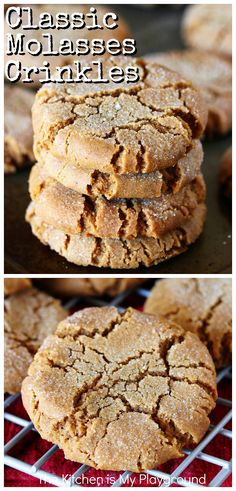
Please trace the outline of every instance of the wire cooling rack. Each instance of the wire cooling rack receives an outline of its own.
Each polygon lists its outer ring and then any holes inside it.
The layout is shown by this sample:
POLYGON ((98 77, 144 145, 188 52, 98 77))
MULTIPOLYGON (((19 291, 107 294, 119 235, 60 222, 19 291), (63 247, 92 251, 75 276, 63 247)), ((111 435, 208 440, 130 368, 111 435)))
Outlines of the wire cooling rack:
MULTIPOLYGON (((157 487, 168 487, 176 484, 180 487, 187 487, 191 486, 202 487, 220 487, 232 473, 232 459, 226 460, 216 455, 208 449, 211 445, 216 437, 220 435, 227 439, 226 444, 227 448, 231 449, 232 431, 225 426, 231 422, 232 416, 232 403, 231 399, 219 397, 217 401, 217 408, 222 416, 215 424, 211 424, 205 438, 192 450, 184 449, 184 458, 178 459, 175 468, 168 472, 162 469, 147 470, 145 473, 148 483, 148 479, 154 478, 157 487), (215 476, 206 484, 202 485, 193 481, 189 476, 194 475, 194 466, 200 461, 204 461, 213 468, 215 472, 210 473, 215 476), (181 477, 186 473, 188 477, 181 477)), ((21 428, 6 444, 4 448, 4 464, 14 469, 22 472, 40 480, 39 482, 48 483, 57 487, 84 487, 83 482, 91 469, 88 465, 80 465, 77 470, 67 477, 58 476, 50 472, 41 469, 53 456, 58 450, 57 446, 53 445, 31 465, 21 459, 20 450, 15 457, 10 454, 15 447, 20 449, 20 445, 27 434, 31 432, 33 439, 37 433, 33 425, 30 421, 12 414, 10 410, 16 401, 20 399, 20 394, 16 394, 5 399, 4 406, 4 416, 5 420, 14 424, 21 428)), ((130 305, 135 298, 135 305, 142 305, 144 300, 149 296, 149 290, 146 288, 138 288, 134 291, 127 291, 118 295, 110 301, 109 299, 91 298, 85 299, 77 298, 73 298, 64 305, 68 309, 89 305, 99 306, 110 305, 116 306, 122 311, 130 299, 130 305)), ((131 472, 125 471, 112 481, 109 487, 117 487, 126 486, 131 482, 132 486, 132 477, 134 482, 134 477, 138 475, 131 472)), ((228 382, 231 377, 231 367, 227 367, 218 372, 217 377, 217 384, 228 382)), ((93 485, 97 485, 95 477, 93 485)), ((107 478, 105 486, 109 486, 107 478)))

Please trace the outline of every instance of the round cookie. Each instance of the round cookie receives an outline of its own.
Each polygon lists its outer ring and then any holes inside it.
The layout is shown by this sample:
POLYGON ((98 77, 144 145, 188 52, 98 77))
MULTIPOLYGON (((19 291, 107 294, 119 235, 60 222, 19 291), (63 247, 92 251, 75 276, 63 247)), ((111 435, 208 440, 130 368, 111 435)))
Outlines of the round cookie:
MULTIPOLYGON (((106 41, 113 38, 120 42, 131 35, 128 27, 124 20, 120 15, 117 29, 91 29, 89 30, 85 28, 53 29, 24 30, 25 44, 29 42, 32 37, 42 44, 43 51, 48 51, 48 39, 44 36, 51 34, 53 37, 53 47, 54 51, 58 51, 61 40, 69 38, 76 48, 76 41, 82 39, 88 40, 91 44, 92 39, 102 39, 106 41)), ((98 24, 102 25, 103 15, 114 10, 109 8, 96 5, 94 6, 90 5, 72 4, 67 5, 59 4, 42 4, 40 5, 26 5, 33 9, 33 21, 37 24, 40 16, 43 12, 47 12, 52 16, 55 22, 56 16, 59 12, 67 13, 70 17, 73 13, 81 13, 85 16, 90 13, 90 7, 97 9, 98 24)), ((40 69, 49 57, 42 54, 35 56, 30 55, 25 49, 25 55, 9 56, 5 55, 5 64, 10 61, 21 62, 24 67, 35 67, 40 69)), ((55 71, 57 66, 61 67, 71 63, 76 60, 91 60, 96 58, 92 55, 65 55, 65 48, 64 55, 50 56, 50 66, 51 72, 55 71)), ((35 89, 42 84, 38 81, 45 76, 43 73, 30 75, 33 82, 29 85, 35 89)), ((22 30, 21 26, 12 30, 5 21, 4 29, 5 33, 14 33, 15 36, 22 34, 22 30)), ((27 23, 27 14, 23 12, 22 17, 23 23, 27 23)), ((14 12, 11 17, 14 23, 16 19, 16 14, 14 12)), ((106 54, 101 56, 105 58, 106 54)), ((93 23, 90 20, 90 25, 93 23)))
POLYGON ((208 120, 206 128, 206 132, 208 136, 223 135, 227 133, 232 127, 232 65, 231 61, 216 54, 198 50, 184 50, 162 53, 151 54, 147 59, 164 65, 173 70, 177 71, 185 78, 192 81, 195 86, 198 87, 205 101, 208 112, 208 120))
POLYGON ((229 147, 225 152, 220 162, 219 181, 223 192, 226 197, 232 199, 232 147, 229 147))
POLYGON ((156 198, 167 192, 176 193, 181 190, 183 186, 190 183, 200 172, 203 156, 202 146, 199 140, 195 140, 190 151, 173 166, 153 172, 148 173, 110 174, 97 171, 92 171, 81 169, 75 165, 69 163, 65 163, 60 159, 48 154, 46 162, 40 163, 36 163, 33 167, 30 174, 29 187, 31 198, 34 200, 41 191, 47 179, 52 178, 65 186, 79 193, 95 198, 101 195, 108 199, 119 198, 134 198, 147 199, 156 198))
POLYGON ((175 324, 129 309, 120 314, 115 307, 84 309, 61 322, 54 335, 48 337, 35 357, 22 386, 23 404, 41 437, 59 446, 64 452, 67 459, 86 464, 99 469, 120 471, 125 469, 135 472, 151 469, 173 458, 182 456, 182 447, 199 443, 209 427, 209 414, 215 406, 216 392, 216 378, 214 365, 207 349, 194 334, 185 331, 175 324))
POLYGON ((108 295, 112 297, 117 295, 142 283, 147 280, 139 278, 55 278, 35 280, 41 286, 54 295, 58 295, 63 297, 80 296, 93 296, 108 295))
POLYGON ((7 296, 25 289, 31 287, 32 283, 30 279, 22 278, 4 278, 4 296, 7 296))
POLYGON ((157 282, 145 304, 144 310, 148 313, 160 315, 168 320, 172 320, 176 322, 186 330, 196 333, 207 346, 212 356, 217 368, 227 365, 231 362, 232 354, 232 292, 231 279, 215 278, 203 279, 176 279, 164 280, 157 282))
POLYGON ((191 47, 205 50, 207 47, 207 50, 232 57, 232 5, 222 4, 196 4, 189 7, 184 14, 182 27, 183 37, 186 44, 191 47))
POLYGON ((34 161, 33 146, 33 134, 31 112, 34 99, 34 94, 25 88, 22 88, 11 85, 5 85, 4 88, 4 169, 5 173, 15 172, 17 168, 21 168, 30 164, 34 161))
POLYGON ((48 224, 68 234, 84 234, 102 238, 111 238, 132 239, 138 236, 160 238, 168 232, 179 227, 187 221, 196 207, 205 200, 205 184, 201 174, 191 183, 182 188, 179 192, 173 195, 168 193, 154 199, 148 200, 118 199, 110 201, 102 197, 92 199, 51 180, 47 181, 40 193, 34 201, 35 214, 48 224))
POLYGON ((148 266, 154 265, 177 255, 187 250, 188 246, 197 240, 202 231, 206 213, 206 208, 204 204, 200 204, 194 211, 190 219, 184 223, 181 227, 166 234, 161 239, 147 238, 144 237, 130 240, 112 239, 102 239, 94 237, 88 237, 83 234, 70 235, 43 222, 35 213, 33 202, 27 209, 26 220, 30 223, 33 233, 43 244, 48 246, 74 264, 85 266, 92 265, 98 267, 125 268, 136 268, 141 265, 148 266))
POLYGON ((32 288, 26 290, 12 295, 5 299, 4 305, 4 380, 5 392, 13 394, 20 391, 22 381, 27 374, 28 368, 35 354, 46 336, 54 332, 58 323, 66 316, 66 312, 61 306, 59 301, 44 293, 32 288))
POLYGON ((79 168, 117 174, 134 173, 148 173, 175 165, 193 146, 193 139, 201 136, 205 128, 207 116, 204 100, 190 82, 185 82, 180 75, 163 67, 133 58, 129 61, 124 57, 111 57, 103 63, 105 76, 115 66, 119 66, 125 70, 131 66, 140 73, 138 82, 96 84, 60 83, 47 84, 38 91, 32 111, 34 132, 34 152, 38 161, 45 162, 49 154, 59 158, 65 164, 72 164, 79 168))

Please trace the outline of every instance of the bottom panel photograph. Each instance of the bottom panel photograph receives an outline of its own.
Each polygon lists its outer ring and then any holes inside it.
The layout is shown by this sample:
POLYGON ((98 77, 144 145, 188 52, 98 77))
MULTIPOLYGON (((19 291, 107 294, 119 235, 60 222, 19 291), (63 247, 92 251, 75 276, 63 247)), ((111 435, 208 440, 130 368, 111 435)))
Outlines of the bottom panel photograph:
POLYGON ((232 381, 231 372, 232 350, 232 290, 230 278, 170 278, 166 279, 118 278, 70 278, 32 279, 18 277, 4 279, 4 375, 5 395, 4 404, 5 438, 4 456, 5 470, 5 487, 177 487, 232 487, 232 381))

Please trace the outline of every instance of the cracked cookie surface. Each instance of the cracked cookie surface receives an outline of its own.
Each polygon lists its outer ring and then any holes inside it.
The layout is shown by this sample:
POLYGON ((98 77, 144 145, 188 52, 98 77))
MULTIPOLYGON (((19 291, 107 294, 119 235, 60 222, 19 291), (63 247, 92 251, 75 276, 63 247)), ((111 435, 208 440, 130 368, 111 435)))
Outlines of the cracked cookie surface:
POLYGON ((130 240, 112 239, 102 239, 94 237, 88 237, 83 234, 68 234, 45 223, 42 220, 35 212, 34 203, 31 203, 27 211, 26 220, 30 223, 33 233, 43 244, 48 246, 74 264, 86 266, 91 265, 99 267, 124 268, 136 268, 140 265, 151 266, 175 256, 187 250, 188 246, 198 238, 202 231, 206 213, 206 208, 204 204, 200 204, 193 212, 192 216, 181 227, 166 234, 160 239, 148 238, 144 237, 130 240))
POLYGON ((160 320, 156 317, 143 314, 130 308, 121 315, 115 307, 84 309, 61 322, 54 335, 47 337, 31 365, 22 386, 23 403, 40 435, 63 449, 66 458, 90 465, 99 469, 140 471, 153 468, 173 458, 182 456, 182 446, 198 443, 205 433, 209 425, 208 415, 215 405, 216 391, 216 381, 214 365, 207 349, 195 335, 185 331, 175 324, 160 320))
POLYGON ((210 136, 226 134, 232 127, 232 65, 231 61, 216 54, 198 50, 184 50, 165 53, 160 53, 152 54, 147 57, 148 60, 162 64, 173 70, 177 71, 185 78, 192 81, 195 86, 198 87, 205 101, 208 112, 208 120, 206 128, 206 134, 210 136))
POLYGON ((203 152, 201 142, 196 139, 193 143, 193 148, 182 158, 175 165, 165 169, 148 173, 110 174, 97 171, 88 171, 48 154, 45 162, 36 163, 31 171, 29 183, 29 190, 32 199, 35 199, 40 192, 46 180, 50 178, 54 179, 64 186, 93 198, 102 195, 108 199, 119 198, 156 198, 167 192, 177 193, 184 186, 189 183, 199 174, 203 158, 203 152))
POLYGON ((62 278, 58 278, 54 279, 50 278, 50 279, 37 280, 38 283, 43 286, 51 293, 56 295, 67 296, 82 295, 97 296, 104 295, 115 296, 146 281, 145 279, 137 278, 62 278))
POLYGON ((4 380, 5 392, 14 394, 20 391, 22 380, 26 377, 28 368, 32 360, 34 355, 47 335, 52 333, 56 328, 58 323, 66 316, 66 312, 61 306, 59 301, 44 293, 32 288, 28 289, 12 295, 5 299, 4 304, 4 380))
POLYGON ((28 288, 31 287, 32 283, 30 279, 24 278, 4 278, 4 296, 7 296, 16 293, 20 291, 28 288))
POLYGON ((164 280, 157 282, 145 304, 145 313, 163 315, 166 319, 175 321, 185 329, 196 333, 207 346, 212 356, 217 368, 227 365, 231 362, 232 354, 232 288, 230 279, 216 278, 209 279, 178 279, 164 280))
POLYGON ((31 116, 31 110, 34 100, 34 94, 29 90, 13 86, 11 85, 4 85, 4 103, 5 107, 4 118, 4 172, 7 173, 15 172, 19 168, 25 167, 34 161, 33 146, 33 132, 31 116))
POLYGON ((69 234, 84 234, 102 238, 111 238, 132 239, 138 237, 149 237, 160 238, 169 231, 177 228, 187 221, 195 208, 205 200, 205 186, 203 178, 200 174, 194 181, 184 187, 176 194, 167 193, 157 198, 148 200, 120 199, 108 200, 102 197, 92 199, 68 188, 54 181, 48 180, 34 202, 35 214, 39 216, 43 221, 57 229, 69 234))
POLYGON ((186 11, 184 15, 182 29, 184 39, 187 45, 191 47, 210 51, 232 57, 232 5, 223 4, 200 4, 198 5, 191 5, 186 11))
POLYGON ((146 173, 172 166, 192 148, 192 139, 200 137, 205 128, 207 117, 204 101, 199 93, 190 82, 185 82, 181 76, 167 68, 138 59, 127 60, 123 57, 112 57, 104 62, 104 74, 117 63, 122 69, 130 65, 139 70, 140 78, 137 82, 118 84, 111 82, 107 84, 82 84, 70 83, 46 85, 38 91, 33 108, 33 124, 35 137, 34 149, 37 160, 43 162, 47 160, 47 155, 51 154, 64 161, 83 169, 96 170, 107 173, 146 173))

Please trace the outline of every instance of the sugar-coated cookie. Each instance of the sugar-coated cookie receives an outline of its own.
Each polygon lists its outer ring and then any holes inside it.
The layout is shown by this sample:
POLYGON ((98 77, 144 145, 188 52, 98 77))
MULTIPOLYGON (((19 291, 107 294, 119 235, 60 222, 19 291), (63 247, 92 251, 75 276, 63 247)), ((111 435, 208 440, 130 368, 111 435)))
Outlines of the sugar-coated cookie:
POLYGON ((35 214, 48 224, 69 234, 79 234, 83 233, 89 236, 104 238, 111 238, 132 239, 138 237, 146 237, 161 238, 168 232, 182 226, 191 216, 193 212, 205 199, 205 186, 203 178, 200 174, 196 179, 184 187, 176 194, 168 193, 162 195, 158 198, 148 200, 144 199, 122 199, 108 200, 103 197, 91 198, 70 189, 55 181, 47 181, 34 202, 35 214))
POLYGON ((59 301, 53 298, 44 292, 40 292, 33 288, 29 288, 25 290, 7 297, 4 302, 4 367, 4 380, 5 392, 14 394, 20 391, 22 381, 27 374, 28 368, 35 354, 46 336, 54 332, 58 323, 66 316, 66 312, 61 306, 59 301))
POLYGON ((57 83, 46 84, 38 91, 32 111, 34 132, 34 152, 38 161, 45 162, 50 154, 62 160, 66 164, 72 164, 82 169, 95 170, 106 173, 124 174, 129 173, 148 173, 175 165, 193 146, 193 139, 202 136, 207 120, 207 112, 204 101, 198 91, 180 75, 164 67, 137 59, 128 60, 124 57, 112 57, 104 62, 104 74, 117 64, 124 69, 130 66, 139 70, 139 81, 133 82, 99 84, 57 83))
POLYGON ((232 127, 232 60, 226 59, 219 55, 205 51, 193 50, 186 50, 160 53, 152 54, 146 58, 164 65, 180 73, 185 78, 193 83, 200 91, 205 101, 208 112, 208 119, 205 133, 211 137, 218 135, 225 135, 232 127))
POLYGON ((154 468, 173 458, 182 456, 182 447, 199 443, 209 427, 209 414, 215 406, 216 390, 216 378, 214 364, 207 349, 197 336, 172 323, 129 309, 120 314, 115 307, 83 309, 61 322, 54 335, 48 337, 34 358, 22 387, 23 404, 41 437, 59 446, 64 452, 66 458, 100 469, 120 471, 125 469, 136 472, 154 468))
POLYGON ((232 4, 206 4, 195 4, 188 7, 184 15, 182 28, 183 30, 183 38, 188 46, 200 49, 207 50, 225 55, 231 57, 232 55, 232 4))
POLYGON ((231 279, 216 278, 192 279, 184 279, 166 279, 157 282, 145 304, 145 312, 152 314, 162 315, 166 319, 175 321, 185 329, 198 334, 201 339, 209 349, 217 368, 221 367, 230 363, 232 356, 232 292, 231 279))
POLYGON ((89 237, 83 234, 68 235, 63 231, 55 228, 42 221, 40 217, 36 215, 33 202, 32 202, 27 211, 26 219, 30 224, 34 235, 44 244, 48 246, 74 264, 86 266, 91 265, 99 267, 122 268, 136 268, 141 265, 149 266, 157 264, 186 251, 189 245, 196 241, 202 231, 206 213, 206 208, 204 204, 200 204, 193 212, 192 216, 179 228, 167 233, 160 239, 141 237, 132 240, 110 239, 102 239, 94 237, 89 237))
POLYGON ((34 93, 26 88, 17 87, 14 85, 5 85, 4 90, 4 104, 5 108, 4 113, 4 169, 5 173, 15 172, 19 168, 21 168, 31 164, 34 160, 33 147, 33 135, 31 111, 34 99, 34 93))

